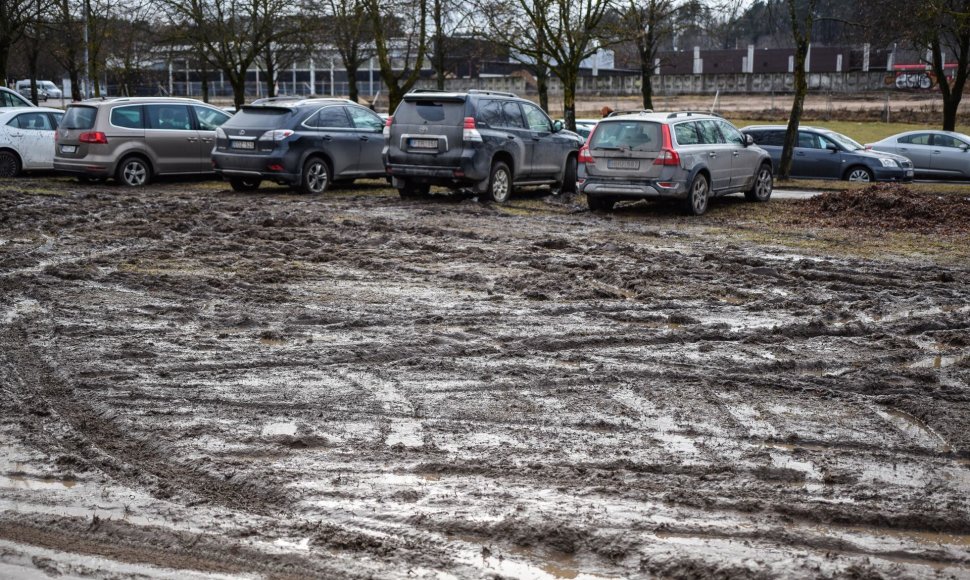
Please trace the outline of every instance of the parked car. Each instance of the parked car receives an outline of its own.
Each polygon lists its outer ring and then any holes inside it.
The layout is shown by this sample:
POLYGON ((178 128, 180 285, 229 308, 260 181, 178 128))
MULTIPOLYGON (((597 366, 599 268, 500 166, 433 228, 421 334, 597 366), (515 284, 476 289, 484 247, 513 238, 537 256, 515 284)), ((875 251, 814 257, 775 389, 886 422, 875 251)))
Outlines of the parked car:
MULTIPOLYGON (((36 80, 38 101, 46 101, 49 99, 58 99, 62 98, 63 93, 52 81, 46 80, 36 80)), ((17 92, 29 99, 31 96, 31 80, 18 80, 15 85, 17 92)))
POLYGON ((576 133, 580 135, 585 142, 600 119, 575 119, 576 129, 576 133))
POLYGON ((901 155, 909 159, 913 164, 915 172, 936 177, 963 178, 970 178, 970 136, 954 132, 934 130, 919 130, 897 134, 867 145, 867 149, 901 155))
MULTIPOLYGON (((838 179, 861 182, 882 181, 911 181, 913 177, 913 163, 908 159, 897 154, 868 151, 861 144, 842 134, 822 128, 800 126, 794 151, 790 177, 807 178, 838 179)), ((786 129, 785 125, 746 126, 741 132, 752 137, 757 144, 769 152, 777 169, 780 164, 786 129)))
POLYGON ((0 86, 0 109, 16 107, 35 107, 36 105, 15 91, 5 87, 0 86))
POLYGON ((212 173, 211 156, 216 129, 231 117, 224 111, 196 100, 180 98, 126 97, 88 100, 69 105, 56 134, 54 169, 77 176, 82 180, 114 177, 121 184, 134 187, 147 184, 156 175, 199 174, 212 173))
POLYGON ((64 112, 56 109, 33 107, 0 110, 0 177, 15 177, 23 171, 51 169, 53 165, 55 130, 64 112))
POLYGON ((318 98, 277 98, 244 107, 217 131, 216 146, 212 153, 212 162, 216 172, 228 179, 235 191, 249 191, 257 189, 263 180, 293 186, 308 194, 324 193, 334 182, 350 183, 357 178, 386 177, 381 154, 383 146, 383 122, 376 113, 349 100, 318 98))
POLYGON ((643 112, 608 117, 600 121, 579 154, 579 188, 586 196, 589 208, 593 210, 611 210, 619 200, 654 199, 669 199, 680 200, 689 214, 698 215, 705 213, 710 198, 743 191, 748 200, 763 202, 770 198, 773 186, 772 165, 768 153, 756 146, 728 121, 713 115, 691 112, 657 113, 643 112))
POLYGON ((499 203, 507 202, 516 187, 546 185, 566 191, 575 191, 577 154, 583 140, 575 133, 563 130, 562 122, 553 122, 538 105, 511 93, 490 91, 447 92, 431 90, 415 90, 406 94, 385 127, 384 163, 393 185, 403 197, 427 193, 432 184, 458 190, 468 188, 499 203))

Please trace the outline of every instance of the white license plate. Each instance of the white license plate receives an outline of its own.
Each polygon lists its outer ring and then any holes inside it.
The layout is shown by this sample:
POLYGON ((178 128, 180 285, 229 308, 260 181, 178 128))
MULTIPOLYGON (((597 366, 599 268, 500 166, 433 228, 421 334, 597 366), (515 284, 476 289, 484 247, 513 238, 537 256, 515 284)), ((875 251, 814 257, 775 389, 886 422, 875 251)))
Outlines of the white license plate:
POLYGON ((231 148, 236 149, 246 149, 251 150, 255 149, 255 141, 231 141, 231 148))
POLYGON ((638 169, 640 165, 639 160, 631 159, 610 159, 607 164, 608 168, 613 169, 638 169))
POLYGON ((906 176, 909 177, 913 177, 914 175, 914 171, 912 170, 907 170, 906 172, 906 176))
POLYGON ((411 148, 422 149, 438 149, 438 141, 435 139, 409 139, 409 145, 411 148))
POLYGON ((61 145, 59 150, 63 153, 75 153, 77 149, 77 146, 73 145, 61 145))

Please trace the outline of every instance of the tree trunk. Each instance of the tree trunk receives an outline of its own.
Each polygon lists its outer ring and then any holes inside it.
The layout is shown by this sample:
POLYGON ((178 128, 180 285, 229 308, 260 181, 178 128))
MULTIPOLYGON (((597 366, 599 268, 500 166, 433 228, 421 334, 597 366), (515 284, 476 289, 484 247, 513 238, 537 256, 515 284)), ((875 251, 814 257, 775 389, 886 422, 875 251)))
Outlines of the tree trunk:
POLYGON ((807 92, 807 80, 804 66, 809 44, 807 39, 800 39, 796 45, 794 64, 794 85, 795 93, 784 142, 778 175, 780 179, 785 180, 790 178, 794 148, 797 142, 798 130, 803 110, 805 97, 807 92))
POLYGON ((208 103, 209 101, 208 67, 204 59, 199 62, 200 64, 201 90, 203 102, 208 103))
POLYGON ((358 65, 355 63, 349 64, 345 61, 345 68, 348 81, 348 90, 349 94, 348 98, 352 101, 359 102, 359 92, 357 80, 357 73, 359 69, 358 65))
MULTIPOLYGON (((563 86, 563 110, 565 125, 568 130, 572 131, 576 130, 575 120, 576 104, 575 100, 577 80, 576 75, 570 74, 566 74, 565 78, 561 78, 563 86)), ((575 69, 578 71, 578 67, 575 69)))
POLYGON ((943 122, 942 129, 946 131, 956 131, 958 109, 962 99, 963 91, 967 80, 970 55, 970 30, 959 36, 959 54, 957 58, 958 67, 955 73, 952 87, 947 81, 943 64, 943 57, 940 39, 938 35, 934 36, 930 43, 932 55, 932 61, 931 65, 937 78, 943 102, 943 122))
POLYGON ((11 45, 11 41, 5 36, 0 39, 0 84, 6 86, 7 74, 7 69, 11 45))
POLYGON ((241 108, 245 102, 245 70, 243 70, 242 76, 234 73, 229 75, 230 84, 233 90, 233 97, 234 105, 237 110, 241 108))
POLYGON ((549 110, 549 89, 548 84, 549 74, 549 70, 543 61, 537 60, 535 67, 535 72, 539 104, 542 109, 548 112, 549 110))
POLYGON ((79 101, 82 99, 80 83, 80 74, 76 67, 73 67, 67 71, 71 82, 71 101, 79 101))
POLYGON ((642 101, 644 109, 653 109, 652 97, 653 93, 652 84, 653 65, 642 59, 641 60, 641 89, 642 101))

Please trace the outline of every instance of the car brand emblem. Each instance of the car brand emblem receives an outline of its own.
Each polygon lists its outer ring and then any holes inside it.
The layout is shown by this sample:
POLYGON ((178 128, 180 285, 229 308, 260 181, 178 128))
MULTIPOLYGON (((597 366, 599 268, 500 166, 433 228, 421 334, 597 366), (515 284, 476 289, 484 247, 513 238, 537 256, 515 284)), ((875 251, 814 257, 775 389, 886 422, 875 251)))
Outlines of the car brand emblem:
POLYGON ((419 133, 425 134, 426 132, 427 134, 427 127, 425 126, 421 126, 419 129, 419 133))
POLYGON ((238 134, 241 135, 245 135, 245 130, 243 129, 244 130, 240 130, 238 134))

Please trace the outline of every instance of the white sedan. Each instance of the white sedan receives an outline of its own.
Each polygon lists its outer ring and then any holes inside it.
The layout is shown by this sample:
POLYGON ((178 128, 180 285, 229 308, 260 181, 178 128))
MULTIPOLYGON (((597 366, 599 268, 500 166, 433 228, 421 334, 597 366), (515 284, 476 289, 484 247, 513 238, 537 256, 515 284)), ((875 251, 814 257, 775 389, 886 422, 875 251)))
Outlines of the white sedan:
POLYGON ((17 176, 23 171, 53 169, 55 130, 65 111, 58 109, 39 107, 3 109, 0 113, 0 178, 17 176))

